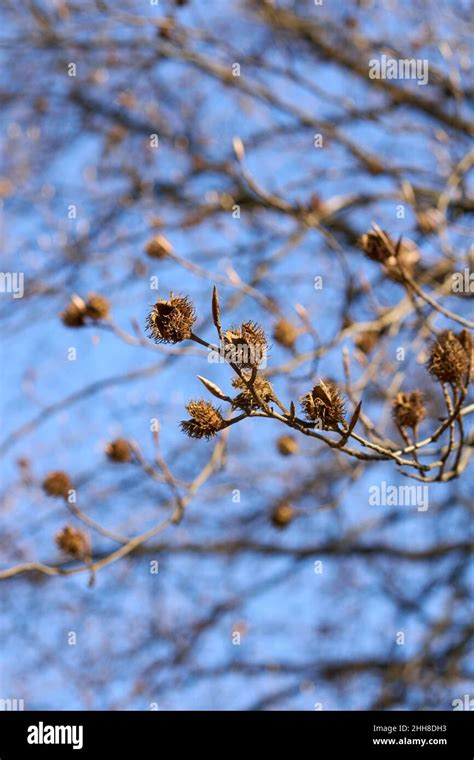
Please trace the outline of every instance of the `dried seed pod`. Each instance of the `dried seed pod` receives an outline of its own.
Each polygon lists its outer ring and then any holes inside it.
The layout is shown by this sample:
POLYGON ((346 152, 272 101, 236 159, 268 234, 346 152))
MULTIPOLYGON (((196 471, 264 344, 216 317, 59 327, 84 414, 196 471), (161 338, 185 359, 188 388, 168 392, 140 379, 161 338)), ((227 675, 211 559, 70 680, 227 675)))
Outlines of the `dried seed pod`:
POLYGON ((441 332, 436 341, 432 344, 430 355, 427 366, 430 374, 438 381, 455 385, 463 385, 466 380, 469 372, 471 357, 465 347, 468 346, 468 339, 466 335, 470 335, 466 330, 460 333, 461 340, 451 330, 446 330, 441 332))
POLYGON ((344 420, 345 407, 345 403, 337 386, 333 381, 327 380, 326 381, 320 380, 319 384, 315 385, 309 393, 301 397, 300 401, 302 409, 307 419, 321 424, 324 429, 331 429, 344 420))
POLYGON ((58 532, 55 538, 58 548, 67 554, 77 559, 84 559, 90 557, 90 541, 87 533, 79 528, 67 525, 59 532, 58 532))
POLYGON ((85 324, 86 306, 82 300, 76 296, 72 298, 67 306, 60 314, 60 318, 65 326, 75 328, 83 326, 85 324))
POLYGON ((171 292, 169 300, 161 299, 157 301, 148 315, 146 321, 146 328, 150 338, 156 343, 170 343, 174 344, 189 338, 192 332, 192 328, 196 319, 195 309, 192 303, 187 296, 174 296, 171 292))
POLYGON ((401 392, 397 394, 392 406, 392 411, 393 419, 399 427, 409 427, 415 429, 418 425, 426 416, 426 409, 424 403, 424 394, 419 390, 415 390, 410 392, 401 392))
POLYGON ((278 343, 286 348, 292 348, 297 340, 299 334, 299 330, 294 324, 283 318, 276 323, 274 328, 273 337, 278 343))
POLYGON ((170 242, 162 235, 157 235, 148 242, 145 248, 145 252, 150 258, 154 258, 159 259, 166 258, 172 251, 172 247, 170 242))
POLYGON ((61 497, 67 499, 70 491, 74 488, 68 474, 63 471, 55 471, 48 473, 43 482, 42 486, 46 494, 50 496, 61 497))
POLYGON ((222 348, 226 361, 234 364, 240 368, 252 368, 260 366, 265 362, 268 350, 268 343, 266 335, 263 329, 257 324, 253 322, 244 322, 240 327, 229 330, 225 332, 223 337, 222 348))
POLYGON ((110 305, 108 299, 101 295, 94 293, 89 294, 85 309, 86 316, 87 316, 94 320, 104 320, 108 318, 110 311, 110 305))
POLYGON ((271 515, 271 520, 274 526, 281 529, 286 527, 290 524, 293 519, 295 515, 295 510, 292 505, 287 503, 283 503, 276 506, 273 511, 271 515))
POLYGON ((209 402, 204 400, 199 400, 195 401, 191 401, 186 405, 186 409, 192 418, 181 422, 181 428, 189 437, 199 439, 204 438, 209 439, 217 434, 218 431, 222 429, 225 424, 219 409, 209 402))
POLYGON ((294 436, 287 435, 283 435, 278 438, 276 443, 278 451, 282 456, 290 456, 297 453, 299 450, 299 444, 294 436))
MULTIPOLYGON (((238 377, 234 377, 231 382, 234 388, 242 390, 232 401, 233 408, 240 408, 246 411, 258 408, 259 405, 254 395, 242 379, 238 377)), ((253 386, 258 396, 264 403, 268 403, 273 397, 273 388, 270 382, 266 380, 262 375, 256 375, 253 386)))
POLYGON ((127 439, 121 438, 117 438, 106 445, 106 453, 109 459, 118 463, 131 462, 133 450, 131 445, 127 439))
POLYGON ((394 255, 395 245, 387 233, 383 230, 373 229, 360 237, 358 243, 359 246, 368 258, 379 263, 385 263, 390 257, 394 255))

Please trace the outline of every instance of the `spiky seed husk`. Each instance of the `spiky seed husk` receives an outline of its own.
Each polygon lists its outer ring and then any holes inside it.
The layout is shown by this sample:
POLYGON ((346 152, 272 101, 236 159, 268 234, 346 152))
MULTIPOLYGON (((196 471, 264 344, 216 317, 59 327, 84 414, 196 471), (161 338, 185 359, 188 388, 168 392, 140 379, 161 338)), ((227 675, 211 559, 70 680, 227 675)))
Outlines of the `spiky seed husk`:
POLYGON ((392 406, 392 415, 394 420, 399 427, 409 427, 415 429, 418 425, 426 416, 426 409, 424 403, 424 394, 419 390, 415 390, 410 392, 401 392, 397 394, 392 406))
POLYGON ((420 255, 417 247, 413 241, 402 239, 398 246, 392 239, 387 232, 376 227, 359 238, 358 244, 368 258, 385 266, 386 272, 390 278, 398 282, 403 281, 400 268, 407 274, 413 274, 416 265, 420 258, 420 255))
POLYGON ((273 511, 271 515, 271 519, 274 526, 281 529, 287 527, 293 519, 295 515, 295 510, 292 505, 287 503, 283 503, 276 506, 273 511))
POLYGON ((282 456, 291 456, 299 451, 299 444, 294 436, 287 435, 283 435, 278 438, 276 443, 278 451, 282 456))
POLYGON ((106 445, 106 453, 109 459, 118 463, 123 463, 130 462, 132 458, 132 447, 128 440, 123 438, 117 438, 106 445))
POLYGON ((286 348, 292 348, 297 340, 299 334, 299 330, 294 324, 283 318, 276 323, 274 328, 273 337, 278 343, 286 348))
POLYGON ((48 496, 61 497, 67 499, 71 490, 73 490, 73 485, 67 473, 63 471, 53 471, 47 474, 43 482, 43 489, 48 496))
POLYGON ((329 380, 323 381, 321 379, 320 384, 315 385, 309 393, 301 397, 300 401, 302 409, 307 419, 321 424, 323 429, 334 428, 336 425, 344 420, 345 404, 340 391, 335 383, 329 380))
MULTIPOLYGON (((240 377, 235 377, 231 380, 233 387, 241 391, 232 401, 233 408, 239 408, 248 411, 259 407, 255 396, 240 377)), ((272 400, 274 394, 272 384, 260 375, 256 375, 253 386, 258 396, 265 404, 272 400)))
POLYGON ((466 349, 469 340, 466 336, 467 331, 462 331, 459 337, 449 330, 445 330, 439 335, 437 340, 431 345, 431 351, 427 366, 430 374, 438 381, 455 385, 463 385, 467 378, 469 371, 471 359, 470 355, 466 349))
POLYGON ((87 299, 85 312, 87 316, 94 320, 104 320, 108 318, 110 311, 110 304, 107 298, 99 294, 91 293, 87 299))
POLYGON ((239 328, 233 328, 225 332, 223 337, 222 348, 226 361, 230 362, 243 369, 258 367, 265 361, 268 350, 268 341, 264 330, 256 323, 250 321, 241 324, 239 328))
POLYGON ((171 293, 169 299, 161 299, 157 301, 148 315, 146 321, 146 329, 150 337, 156 343, 170 343, 174 344, 189 338, 192 332, 192 328, 196 319, 195 309, 192 303, 187 296, 175 296, 171 293))
POLYGON ((73 557, 79 559, 83 559, 90 556, 90 541, 86 532, 73 526, 66 525, 61 531, 57 533, 55 538, 57 546, 60 550, 73 557))
POLYGON ((204 438, 209 439, 217 434, 223 427, 225 423, 222 417, 220 410, 211 403, 204 400, 191 401, 186 405, 186 409, 190 415, 190 419, 181 422, 181 428, 189 437, 199 439, 204 438))

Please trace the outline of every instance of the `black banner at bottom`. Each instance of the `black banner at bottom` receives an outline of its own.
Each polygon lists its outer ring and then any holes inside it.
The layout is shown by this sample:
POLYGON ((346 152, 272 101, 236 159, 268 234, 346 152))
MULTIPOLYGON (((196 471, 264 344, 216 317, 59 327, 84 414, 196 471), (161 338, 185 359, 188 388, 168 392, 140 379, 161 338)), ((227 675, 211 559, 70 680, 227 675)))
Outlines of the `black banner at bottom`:
POLYGON ((474 715, 469 711, 337 712, 159 712, 60 712, 0 712, 0 760, 14 760, 25 757, 92 757, 105 749, 108 756, 123 756, 129 750, 141 757, 154 756, 172 746, 181 752, 188 746, 194 752, 208 751, 212 745, 219 754, 230 750, 250 751, 253 737, 264 740, 267 751, 274 748, 281 753, 286 743, 293 744, 292 754, 304 742, 318 754, 322 752, 361 752, 372 757, 442 758, 446 757, 470 760, 474 759, 474 715))

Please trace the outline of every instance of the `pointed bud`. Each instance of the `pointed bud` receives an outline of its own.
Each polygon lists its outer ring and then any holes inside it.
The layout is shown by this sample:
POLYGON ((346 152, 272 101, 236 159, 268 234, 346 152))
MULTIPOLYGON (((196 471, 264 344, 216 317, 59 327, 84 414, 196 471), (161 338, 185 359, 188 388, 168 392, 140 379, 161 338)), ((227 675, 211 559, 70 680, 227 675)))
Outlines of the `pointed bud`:
POLYGON ((220 317, 220 308, 218 295, 216 286, 214 286, 212 300, 212 311, 213 321, 218 333, 218 334, 221 339, 222 335, 220 317))
POLYGON ((198 375, 198 378, 209 392, 217 398, 221 400, 230 402, 231 398, 225 394, 223 390, 218 386, 206 378, 198 375))
POLYGON ((245 151, 243 142, 240 137, 237 136, 233 138, 233 146, 235 154, 238 160, 241 161, 245 158, 245 151))

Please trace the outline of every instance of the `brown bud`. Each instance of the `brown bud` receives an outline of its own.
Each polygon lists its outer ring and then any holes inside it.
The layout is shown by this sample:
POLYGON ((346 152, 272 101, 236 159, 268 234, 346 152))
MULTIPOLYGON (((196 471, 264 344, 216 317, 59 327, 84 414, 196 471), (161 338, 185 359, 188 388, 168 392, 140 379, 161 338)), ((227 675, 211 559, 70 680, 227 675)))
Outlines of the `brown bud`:
POLYGON ((212 311, 213 321, 216 328, 220 338, 221 336, 220 308, 218 293, 215 285, 213 289, 212 302, 212 311))
POLYGON ((43 482, 43 489, 47 495, 61 497, 67 499, 70 491, 74 488, 68 474, 62 471, 54 471, 49 473, 48 473, 43 482))
POLYGON ((106 453, 109 459, 118 463, 123 463, 130 462, 132 458, 132 448, 128 440, 122 438, 118 438, 106 445, 106 453))
POLYGON ((396 398, 393 402, 392 411, 393 419, 399 427, 409 427, 414 429, 426 417, 426 409, 424 403, 424 397, 422 392, 418 390, 408 392, 402 392, 398 393, 396 398))
POLYGON ((295 510, 289 503, 283 503, 276 506, 273 511, 271 515, 271 520, 274 526, 280 529, 287 527, 293 519, 295 515, 295 510))
POLYGON ((290 456, 297 453, 299 450, 299 444, 294 436, 286 435, 281 435, 277 440, 277 448, 279 453, 284 456, 290 456))
POLYGON ((186 405, 186 409, 192 418, 181 422, 181 428, 190 438, 204 438, 209 439, 217 434, 225 424, 219 409, 209 402, 204 400, 199 400, 195 401, 191 401, 186 405))
POLYGON ((146 321, 146 328, 150 338, 157 343, 170 343, 174 344, 189 338, 192 332, 192 328, 196 319, 195 308, 187 296, 174 296, 171 292, 169 300, 161 299, 157 301, 148 315, 146 321))
POLYGON ((383 163, 376 158, 368 157, 365 164, 369 173, 376 176, 382 174, 384 171, 384 167, 383 163))
POLYGON ((55 536, 56 543, 59 549, 72 557, 79 559, 84 559, 90 557, 90 541, 88 536, 84 530, 67 525, 55 536))

